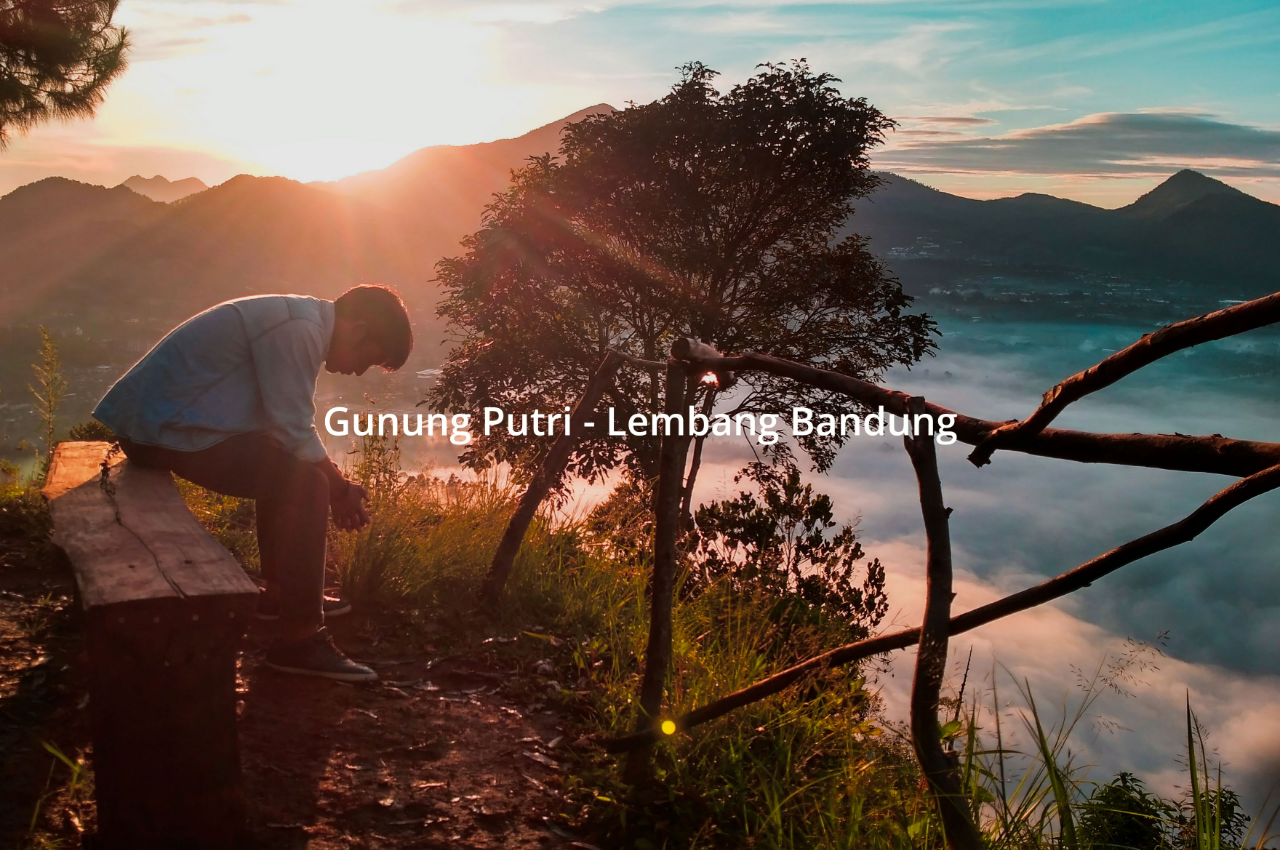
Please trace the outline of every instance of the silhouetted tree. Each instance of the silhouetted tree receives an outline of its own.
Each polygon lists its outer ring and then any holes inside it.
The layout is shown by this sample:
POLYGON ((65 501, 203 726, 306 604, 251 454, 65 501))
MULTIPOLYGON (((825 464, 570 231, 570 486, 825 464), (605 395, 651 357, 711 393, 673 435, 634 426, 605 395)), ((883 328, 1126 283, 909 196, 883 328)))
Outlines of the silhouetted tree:
POLYGON ((67 120, 92 116, 104 97, 106 87, 125 70, 129 43, 127 30, 111 23, 120 0, 0 0, 0 150, 4 150, 14 133, 23 133, 52 118, 67 120))
MULTIPOLYGON (((608 346, 648 360, 663 358, 673 338, 690 336, 729 352, 759 350, 874 380, 893 364, 914 362, 932 348, 930 319, 903 313, 910 300, 860 236, 839 236, 856 200, 877 187, 866 156, 893 123, 863 99, 844 99, 828 74, 814 74, 802 60, 786 66, 764 65, 752 78, 722 94, 711 85, 716 73, 697 62, 684 66, 681 80, 662 100, 588 118, 565 129, 560 157, 543 156, 513 175, 513 185, 487 208, 482 229, 464 240, 465 253, 436 266, 447 295, 440 310, 460 336, 428 401, 436 408, 562 411, 581 391, 608 346)), ((568 468, 590 477, 620 463, 644 479, 655 476, 659 441, 649 436, 605 439, 599 422, 593 437, 580 442, 568 468)), ((849 408, 848 400, 757 372, 748 378, 745 391, 729 395, 739 410, 777 412, 797 403, 822 411, 849 408)), ((633 413, 661 410, 660 376, 623 368, 604 403, 618 408, 620 424, 633 413)), ((534 437, 509 438, 503 430, 473 443, 463 460, 478 467, 495 458, 521 466, 533 457, 534 437)), ((839 438, 812 437, 803 445, 821 468, 829 463, 839 438)), ((706 389, 697 389, 684 402, 694 404, 706 389)))

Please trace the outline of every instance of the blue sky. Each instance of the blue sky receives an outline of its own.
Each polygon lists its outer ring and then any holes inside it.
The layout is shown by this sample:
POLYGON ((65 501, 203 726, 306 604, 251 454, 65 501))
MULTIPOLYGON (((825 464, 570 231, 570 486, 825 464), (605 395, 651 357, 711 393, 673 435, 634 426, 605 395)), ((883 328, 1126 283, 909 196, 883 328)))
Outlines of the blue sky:
POLYGON ((0 192, 53 172, 101 183, 117 182, 136 172, 219 182, 241 172, 326 180, 387 164, 419 147, 513 136, 595 103, 643 102, 660 96, 676 78, 676 66, 695 58, 722 72, 725 85, 744 79, 758 62, 806 57, 814 69, 839 75, 846 95, 865 96, 902 125, 875 163, 948 190, 981 198, 1039 190, 1111 206, 1127 202, 1179 167, 1195 167, 1263 197, 1280 202, 1280 4, 1257 2, 905 2, 813 3, 526 0, 277 0, 247 3, 123 0, 119 17, 134 32, 134 62, 95 121, 41 128, 0 157, 0 192))

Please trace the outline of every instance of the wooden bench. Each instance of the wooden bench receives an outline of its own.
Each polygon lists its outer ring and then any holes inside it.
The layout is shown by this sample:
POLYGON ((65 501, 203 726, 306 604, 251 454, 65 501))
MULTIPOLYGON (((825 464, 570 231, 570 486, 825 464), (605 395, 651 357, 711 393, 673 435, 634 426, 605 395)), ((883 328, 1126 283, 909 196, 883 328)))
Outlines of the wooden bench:
POLYGON ((69 442, 57 446, 43 492, 53 517, 53 541, 70 559, 86 617, 90 670, 90 714, 100 846, 114 850, 223 850, 234 847, 244 834, 245 812, 237 740, 236 660, 240 642, 255 608, 258 590, 231 555, 208 534, 186 507, 169 473, 133 466, 106 442, 69 442), (103 461, 109 462, 108 485, 103 480, 103 461))

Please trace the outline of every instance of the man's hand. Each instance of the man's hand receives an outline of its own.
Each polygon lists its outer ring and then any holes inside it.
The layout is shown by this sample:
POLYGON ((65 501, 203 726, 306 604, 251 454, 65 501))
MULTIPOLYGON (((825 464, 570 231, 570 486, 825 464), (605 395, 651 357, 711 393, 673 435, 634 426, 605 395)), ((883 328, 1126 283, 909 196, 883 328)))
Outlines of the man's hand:
POLYGON ((369 498, 366 490, 362 486, 348 481, 348 485, 342 494, 331 499, 331 507, 334 524, 341 530, 350 531, 358 531, 369 525, 370 517, 365 505, 369 498))

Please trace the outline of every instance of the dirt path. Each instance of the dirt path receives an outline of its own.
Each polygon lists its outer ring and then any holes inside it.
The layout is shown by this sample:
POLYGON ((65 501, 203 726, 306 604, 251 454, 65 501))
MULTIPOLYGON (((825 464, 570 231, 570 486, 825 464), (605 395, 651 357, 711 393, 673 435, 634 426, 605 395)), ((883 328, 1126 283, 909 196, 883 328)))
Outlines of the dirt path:
MULTIPOLYGON (((590 848, 561 826, 565 718, 537 696, 541 680, 497 663, 494 653, 477 650, 444 656, 396 622, 396 616, 336 618, 331 625, 341 647, 377 668, 384 681, 375 686, 353 686, 277 674, 260 665, 271 636, 269 624, 253 627, 240 663, 240 744, 253 848, 327 850, 342 848, 590 848)), ((79 847, 80 832, 93 833, 93 808, 87 783, 67 793, 71 769, 55 761, 41 744, 50 740, 72 759, 89 759, 83 644, 68 577, 61 569, 22 567, 0 547, 0 850, 21 846, 52 767, 51 793, 40 807, 38 834, 79 847)))
POLYGON ((559 715, 539 702, 516 701, 511 694, 512 671, 489 667, 478 659, 457 656, 430 663, 425 651, 415 657, 402 642, 369 635, 382 631, 373 622, 334 622, 338 642, 354 656, 377 667, 384 682, 377 686, 352 686, 280 675, 257 665, 267 638, 256 634, 242 660, 241 743, 253 833, 263 848, 338 848, 411 847, 536 848, 572 845, 573 837, 551 825, 559 805, 560 765, 556 758, 566 736, 559 715))

